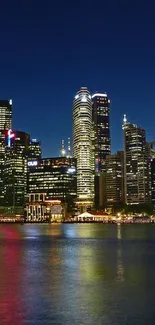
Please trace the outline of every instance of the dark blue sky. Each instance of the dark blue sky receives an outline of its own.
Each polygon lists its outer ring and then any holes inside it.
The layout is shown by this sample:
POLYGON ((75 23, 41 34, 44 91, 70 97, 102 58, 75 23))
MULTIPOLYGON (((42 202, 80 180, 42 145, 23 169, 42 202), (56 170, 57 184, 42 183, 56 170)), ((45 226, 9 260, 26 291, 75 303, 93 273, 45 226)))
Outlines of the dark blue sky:
POLYGON ((5 0, 1 2, 0 35, 0 99, 13 98, 13 128, 23 130, 30 133, 33 138, 39 138, 42 142, 44 156, 59 155, 61 140, 71 135, 72 129, 72 100, 77 90, 82 86, 87 86, 91 92, 98 91, 102 92, 106 91, 111 99, 111 120, 112 152, 122 148, 122 135, 121 126, 123 114, 127 114, 128 119, 146 128, 148 140, 155 139, 155 23, 154 19, 155 5, 153 0, 144 1, 134 0, 110 0, 104 1, 80 0, 76 1, 72 0, 45 0, 9 1, 5 0))

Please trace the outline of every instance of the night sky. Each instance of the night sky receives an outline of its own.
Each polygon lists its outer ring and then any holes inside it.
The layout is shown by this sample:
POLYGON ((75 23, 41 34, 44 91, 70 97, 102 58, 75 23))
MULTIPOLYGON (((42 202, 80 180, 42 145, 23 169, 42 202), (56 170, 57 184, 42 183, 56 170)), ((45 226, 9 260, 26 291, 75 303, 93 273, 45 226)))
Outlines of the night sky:
POLYGON ((105 1, 77 0, 48 0, 37 1, 37 0, 1 1, 0 14, 0 99, 13 99, 13 128, 29 132, 33 138, 39 138, 42 142, 44 156, 58 156, 62 138, 67 139, 72 133, 72 103, 74 95, 81 86, 87 86, 92 93, 96 91, 102 92, 106 91, 111 100, 111 125, 112 147, 113 152, 122 148, 122 132, 121 127, 123 115, 125 112, 129 120, 147 129, 147 140, 155 140, 155 17, 155 5, 153 0, 142 1, 136 0, 109 0, 105 1))

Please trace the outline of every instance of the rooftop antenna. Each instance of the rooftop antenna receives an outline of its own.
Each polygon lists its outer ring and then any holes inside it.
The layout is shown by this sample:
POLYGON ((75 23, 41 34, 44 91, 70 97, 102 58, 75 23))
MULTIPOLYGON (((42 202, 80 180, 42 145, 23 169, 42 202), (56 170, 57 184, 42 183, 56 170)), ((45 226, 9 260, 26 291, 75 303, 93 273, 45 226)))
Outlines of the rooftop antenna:
POLYGON ((68 137, 68 155, 69 159, 71 155, 71 148, 70 141, 70 137, 68 137))
POLYGON ((123 123, 124 124, 128 123, 127 122, 127 119, 126 114, 124 114, 123 123))
POLYGON ((127 123, 127 118, 125 113, 123 119, 123 124, 122 128, 124 129, 124 128, 127 123))
POLYGON ((61 156, 64 157, 66 153, 65 148, 64 140, 62 140, 61 149, 61 156))

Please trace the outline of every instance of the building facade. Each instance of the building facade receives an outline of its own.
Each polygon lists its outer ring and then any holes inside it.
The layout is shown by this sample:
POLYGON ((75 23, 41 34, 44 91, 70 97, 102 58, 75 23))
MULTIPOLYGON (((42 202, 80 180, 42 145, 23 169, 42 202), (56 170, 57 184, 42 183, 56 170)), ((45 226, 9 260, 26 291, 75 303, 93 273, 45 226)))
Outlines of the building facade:
POLYGON ((90 93, 86 87, 82 87, 77 93, 74 99, 73 104, 73 155, 77 160, 77 197, 79 201, 89 202, 88 205, 93 204, 94 198, 94 160, 92 142, 93 131, 92 124, 92 102, 90 93))
POLYGON ((46 193, 46 199, 55 199, 59 200, 63 203, 66 203, 71 209, 74 204, 77 194, 77 187, 76 164, 76 159, 67 157, 58 157, 56 158, 50 158, 38 159, 34 161, 28 161, 28 191, 27 189, 28 194, 35 193, 46 193))
POLYGON ((4 205, 10 212, 14 212, 23 211, 24 207, 25 199, 27 191, 27 164, 29 144, 29 138, 30 140, 29 134, 21 131, 12 131, 8 130, 6 138, 5 158, 4 173, 4 205))
POLYGON ((107 204, 112 206, 112 205, 124 203, 124 151, 120 151, 115 154, 109 155, 106 158, 106 202, 107 204))
POLYGON ((151 164, 151 202, 153 206, 154 211, 155 209, 155 158, 152 158, 150 162, 151 164))
POLYGON ((45 193, 32 193, 28 195, 28 199, 26 203, 25 216, 25 220, 29 222, 61 222, 63 218, 63 208, 60 200, 47 200, 47 194, 45 193))
POLYGON ((95 167, 95 172, 97 173, 103 171, 105 167, 105 162, 106 156, 110 154, 111 152, 111 146, 110 125, 110 101, 106 93, 96 93, 92 95, 92 117, 93 121, 94 137, 94 145, 95 167))
POLYGON ((125 202, 128 204, 144 204, 142 203, 150 204, 150 174, 149 163, 148 150, 146 140, 145 130, 141 128, 134 124, 128 123, 125 115, 123 123, 124 141, 124 169, 125 191, 125 202))
POLYGON ((41 142, 36 139, 31 139, 33 140, 30 140, 29 146, 28 159, 29 161, 32 160, 40 159, 42 155, 41 144, 41 142))
POLYGON ((106 192, 106 169, 105 171, 106 156, 111 153, 111 148, 110 125, 110 101, 106 93, 96 93, 92 95, 92 111, 93 133, 93 148, 95 161, 94 159, 95 179, 94 178, 95 191, 95 205, 96 209, 100 209, 102 207, 106 204, 106 200, 105 196, 106 192))
POLYGON ((149 144, 149 152, 150 150, 149 154, 150 158, 154 159, 155 157, 155 141, 154 141, 150 143, 149 144))
POLYGON ((4 204, 4 182, 3 178, 4 170, 5 148, 5 134, 7 131, 8 130, 12 128, 12 100, 0 100, 0 206, 3 206, 4 204))

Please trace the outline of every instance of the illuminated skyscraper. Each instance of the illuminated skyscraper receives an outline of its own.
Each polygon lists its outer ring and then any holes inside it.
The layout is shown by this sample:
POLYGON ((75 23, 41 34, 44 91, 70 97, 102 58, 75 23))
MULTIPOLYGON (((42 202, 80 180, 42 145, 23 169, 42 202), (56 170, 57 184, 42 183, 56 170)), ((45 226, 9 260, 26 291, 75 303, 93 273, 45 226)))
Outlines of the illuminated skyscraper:
POLYGON ((30 140, 30 141, 28 153, 28 160, 35 160, 41 158, 42 152, 41 148, 41 144, 40 141, 37 140, 37 139, 34 139, 30 140))
POLYGON ((68 205, 72 205, 74 199, 76 199, 77 182, 76 177, 76 159, 72 158, 64 157, 58 157, 54 158, 50 158, 36 159, 36 161, 28 161, 28 193, 46 193, 47 197, 51 199, 56 199, 61 200, 62 203, 67 203, 68 205))
POLYGON ((151 182, 151 202, 154 210, 155 212, 155 141, 150 142, 152 143, 148 143, 148 154, 150 158, 150 166, 151 182))
POLYGON ((124 203, 124 153, 123 151, 119 151, 115 154, 107 155, 106 160, 106 200, 107 204, 112 206, 115 204, 124 203))
POLYGON ((4 191, 3 172, 4 165, 5 151, 5 134, 6 130, 8 130, 12 128, 12 100, 0 100, 0 205, 1 207, 4 203, 4 191))
POLYGON ((150 157, 150 158, 154 159, 155 157, 155 141, 154 141, 150 143, 149 144, 149 150, 150 152, 149 151, 150 157))
POLYGON ((154 211, 155 209, 155 158, 153 158, 150 160, 151 168, 151 202, 153 206, 154 211))
POLYGON ((110 125, 110 101, 108 98, 106 93, 96 93, 92 95, 92 108, 93 130, 93 148, 95 160, 94 159, 95 167, 95 205, 98 210, 101 206, 101 202, 105 204, 105 199, 101 193, 106 193, 106 183, 105 185, 106 177, 106 170, 105 163, 107 155, 110 155, 111 151, 110 125))
POLYGON ((150 179, 149 162, 148 151, 145 133, 145 130, 141 128, 136 125, 127 122, 126 116, 124 116, 123 126, 124 136, 124 169, 125 191, 125 203, 129 204, 150 203, 150 179))
POLYGON ((95 172, 97 173, 103 171, 105 167, 105 162, 106 156, 110 154, 111 152, 111 147, 110 126, 110 101, 108 98, 106 93, 96 93, 92 96, 92 100, 93 106, 92 104, 93 111, 92 109, 93 118, 94 140, 95 165, 95 172))
POLYGON ((27 193, 27 164, 29 145, 29 134, 21 131, 12 131, 8 130, 8 136, 6 136, 5 162, 4 167, 4 205, 9 211, 14 212, 23 212, 26 193, 27 193))
POLYGON ((89 201, 93 202, 94 196, 94 170, 93 172, 94 160, 92 146, 92 102, 90 93, 86 87, 82 87, 77 93, 74 99, 73 104, 73 155, 77 160, 77 194, 78 200, 89 201))
POLYGON ((70 157, 60 156, 62 157, 50 158, 37 159, 34 161, 28 161, 28 197, 29 199, 26 205, 27 217, 32 220, 43 217, 48 218, 50 214, 50 207, 46 208, 46 204, 51 202, 55 206, 53 206, 52 210, 57 219, 60 211, 62 211, 58 209, 61 207, 63 208, 63 214, 65 215, 70 212, 74 209, 74 202, 77 196, 77 188, 76 165, 76 159, 70 157))

